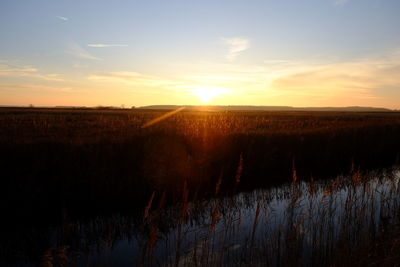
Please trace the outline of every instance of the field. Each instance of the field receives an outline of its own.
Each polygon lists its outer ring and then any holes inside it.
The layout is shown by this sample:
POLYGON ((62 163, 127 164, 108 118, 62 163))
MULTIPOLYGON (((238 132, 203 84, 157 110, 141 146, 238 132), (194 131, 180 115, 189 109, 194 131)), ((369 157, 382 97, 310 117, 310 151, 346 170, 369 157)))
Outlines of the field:
POLYGON ((400 113, 393 112, 217 111, 182 110, 162 120, 156 120, 170 111, 162 110, 123 110, 11 108, 0 108, 0 164, 1 170, 0 205, 2 212, 0 251, 0 264, 17 264, 29 266, 106 265, 163 265, 186 266, 257 265, 264 266, 329 265, 338 266, 393 265, 400 260, 400 174, 399 170, 400 136, 400 113))

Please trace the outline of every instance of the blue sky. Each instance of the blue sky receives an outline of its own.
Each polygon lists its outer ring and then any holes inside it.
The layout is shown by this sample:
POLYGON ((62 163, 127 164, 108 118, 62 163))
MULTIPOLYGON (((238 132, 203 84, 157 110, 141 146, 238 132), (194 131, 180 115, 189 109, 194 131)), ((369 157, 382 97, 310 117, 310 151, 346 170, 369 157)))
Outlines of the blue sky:
POLYGON ((0 105, 107 105, 194 104, 253 105, 333 106, 356 105, 400 108, 400 0, 342 0, 218 1, 214 0, 192 1, 55 1, 1 0, 0 8, 0 105))

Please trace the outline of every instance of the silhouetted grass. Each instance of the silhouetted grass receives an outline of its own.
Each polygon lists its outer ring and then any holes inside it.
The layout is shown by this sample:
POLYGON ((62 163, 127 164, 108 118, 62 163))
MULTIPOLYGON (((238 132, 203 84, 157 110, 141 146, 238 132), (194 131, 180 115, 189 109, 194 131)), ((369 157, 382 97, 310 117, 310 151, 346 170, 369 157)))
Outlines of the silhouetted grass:
POLYGON ((166 266, 192 266, 196 265, 217 266, 223 265, 276 266, 353 266, 379 265, 392 266, 397 264, 400 258, 398 253, 400 248, 400 173, 398 169, 381 172, 362 173, 355 170, 348 175, 325 181, 313 182, 298 182, 267 190, 259 190, 230 197, 216 198, 206 202, 194 202, 186 205, 183 198, 181 206, 168 210, 163 214, 157 214, 158 220, 147 221, 147 228, 163 229, 164 218, 176 218, 169 231, 158 233, 156 242, 148 236, 151 246, 151 253, 145 249, 143 258, 137 259, 140 264, 152 264, 156 262, 166 266), (175 234, 176 228, 179 234, 175 234))
MULTIPOLYGON (((355 263, 358 253, 373 245, 385 247, 395 241, 386 241, 380 234, 371 239, 371 230, 364 231, 364 222, 343 231, 345 236, 342 243, 335 231, 324 228, 328 226, 336 228, 338 224, 329 216, 342 205, 329 198, 342 194, 341 188, 359 191, 363 183, 369 186, 367 195, 351 195, 365 200, 364 206, 374 203, 373 185, 363 181, 367 175, 356 172, 351 166, 355 166, 364 172, 394 164, 399 157, 400 143, 400 113, 378 113, 219 111, 182 111, 145 129, 141 126, 166 113, 158 110, 79 110, 1 108, 0 113, 0 167, 2 171, 0 208, 7 219, 2 221, 4 238, 0 245, 2 258, 7 257, 9 262, 21 258, 36 262, 38 255, 43 255, 43 261, 61 257, 66 253, 71 261, 71 246, 76 252, 91 248, 92 244, 115 241, 136 236, 138 248, 143 250, 133 258, 146 263, 155 264, 162 259, 169 264, 218 264, 223 262, 238 264, 293 264, 324 263, 342 249, 355 249, 349 258, 355 263), (260 240, 260 231, 264 231, 266 205, 274 199, 290 199, 280 230, 275 229, 268 239, 260 240), (254 211, 249 222, 248 236, 243 240, 240 231, 242 200, 234 196, 243 196, 255 189, 278 186, 291 182, 275 195, 249 198, 254 211), (318 251, 318 237, 300 235, 293 223, 332 235, 320 237, 324 245, 318 251), (70 248, 54 247, 51 227, 61 228, 71 240, 58 240, 63 244, 69 244, 70 248), (310 204, 317 198, 324 203, 327 198, 330 204, 310 207, 316 215, 307 217, 300 202, 307 200, 310 204), (327 186, 317 180, 350 173, 351 177, 327 186), (203 220, 201 235, 195 235, 186 228, 189 222, 198 223, 203 220), (172 228, 177 238, 161 239, 172 228), (160 252, 160 242, 170 242, 167 247, 160 252), (175 257, 166 259, 159 255, 170 253, 175 257), (109 219, 115 213, 130 214, 109 219), (360 244, 365 232, 369 241, 360 244), (192 252, 190 261, 186 249, 192 252), (13 242, 17 236, 22 242, 13 242), (196 245, 187 245, 194 240, 196 245), (302 261, 307 256, 310 262, 302 261)), ((356 211, 342 216, 348 220, 367 216, 356 206, 356 211)), ((390 221, 390 232, 399 233, 392 227, 396 221, 390 221)))

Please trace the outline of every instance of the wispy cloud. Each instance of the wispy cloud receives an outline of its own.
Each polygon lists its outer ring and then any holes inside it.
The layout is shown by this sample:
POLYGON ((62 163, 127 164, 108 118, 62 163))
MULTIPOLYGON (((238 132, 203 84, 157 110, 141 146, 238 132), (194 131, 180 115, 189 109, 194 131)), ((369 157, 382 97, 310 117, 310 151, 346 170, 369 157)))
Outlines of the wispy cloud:
POLYGON ((0 64, 0 76, 17 77, 26 77, 44 80, 51 81, 63 81, 59 74, 47 74, 39 73, 39 71, 35 68, 28 66, 21 66, 23 67, 16 66, 12 66, 4 64, 0 64))
POLYGON ((297 71, 278 77, 272 81, 269 87, 283 94, 293 97, 310 97, 308 100, 315 99, 321 102, 325 101, 330 102, 335 101, 340 105, 359 103, 363 105, 368 104, 372 104, 379 99, 383 100, 385 93, 384 91, 391 88, 400 88, 400 71, 400 62, 384 62, 380 60, 369 59, 365 60, 328 64, 322 64, 318 66, 311 67, 307 70, 303 70, 297 71))
POLYGON ((154 87, 167 87, 176 86, 177 82, 155 76, 147 75, 135 72, 127 71, 123 71, 119 72, 107 72, 95 73, 88 76, 88 79, 94 81, 122 82, 127 84, 154 87))
POLYGON ((125 71, 123 72, 105 72, 95 73, 88 76, 89 81, 90 80, 100 80, 119 81, 138 82, 142 81, 151 80, 155 79, 151 76, 144 75, 136 72, 131 72, 125 71))
POLYGON ((3 93, 4 91, 11 92, 15 92, 24 90, 26 94, 26 92, 41 92, 39 93, 48 92, 55 92, 70 93, 74 93, 79 91, 71 87, 65 87, 49 86, 34 84, 0 84, 0 89, 3 93))
POLYGON ((115 47, 128 47, 128 45, 124 44, 105 44, 100 43, 96 44, 89 44, 87 45, 88 47, 97 48, 115 47))
POLYGON ((68 53, 76 57, 85 59, 96 60, 102 60, 101 58, 94 56, 87 51, 76 43, 74 42, 70 42, 68 45, 67 53, 68 53))
POLYGON ((15 73, 33 73, 37 72, 37 69, 29 66, 25 66, 21 67, 17 66, 11 66, 7 64, 0 64, 0 74, 15 73))
POLYGON ((348 2, 350 1, 348 0, 334 0, 334 5, 336 6, 340 6, 338 7, 343 6, 348 2))
POLYGON ((400 94, 400 49, 395 49, 391 51, 382 51, 378 54, 370 54, 363 58, 348 60, 315 59, 299 60, 284 59, 264 60, 262 64, 249 64, 237 62, 229 62, 221 63, 209 62, 183 63, 173 66, 183 74, 188 74, 179 80, 184 82, 183 85, 192 84, 204 87, 213 86, 231 89, 232 94, 226 95, 217 101, 228 104, 237 103, 248 103, 264 105, 273 104, 286 105, 333 106, 354 105, 385 106, 399 109, 398 98, 400 94))
POLYGON ((237 56, 244 51, 248 49, 250 44, 250 40, 246 38, 239 37, 236 37, 232 38, 222 38, 222 42, 228 47, 228 51, 226 55, 226 59, 230 61, 234 61, 237 56))
POLYGON ((61 16, 56 16, 57 18, 64 21, 68 21, 69 19, 65 17, 61 16))

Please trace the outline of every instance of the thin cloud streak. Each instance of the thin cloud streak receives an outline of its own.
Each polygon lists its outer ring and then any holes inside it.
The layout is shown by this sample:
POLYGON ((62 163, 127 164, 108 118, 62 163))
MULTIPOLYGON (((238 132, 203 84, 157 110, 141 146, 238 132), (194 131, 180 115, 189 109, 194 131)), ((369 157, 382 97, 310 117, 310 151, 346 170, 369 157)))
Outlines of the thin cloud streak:
POLYGON ((70 93, 74 93, 79 92, 79 91, 71 87, 65 87, 49 86, 34 84, 0 84, 0 89, 1 91, 14 92, 20 91, 24 89, 28 92, 51 92, 70 93))
POLYGON ((154 76, 149 75, 145 75, 140 73, 128 71, 122 71, 120 72, 107 72, 95 73, 88 76, 88 80, 95 81, 100 81, 115 82, 120 83, 122 82, 131 85, 138 85, 148 87, 157 87, 170 88, 180 83, 181 82, 173 81, 154 76))
POLYGON ((7 64, 0 64, 0 74, 3 73, 17 73, 28 72, 33 73, 31 72, 36 72, 39 71, 35 68, 29 66, 19 67, 11 66, 7 64))
POLYGON ((59 75, 60 74, 45 74, 39 73, 37 69, 32 67, 14 67, 7 65, 0 65, 0 76, 13 77, 26 77, 44 80, 49 81, 63 81, 62 77, 61 79, 59 75))
POLYGON ((92 74, 88 76, 89 81, 90 80, 98 80, 117 81, 138 82, 141 81, 151 80, 155 79, 155 78, 135 72, 123 71, 125 72, 104 72, 92 74))
POLYGON ((64 21, 68 21, 69 19, 65 17, 61 16, 56 16, 57 18, 64 21))
POLYGON ((72 42, 71 41, 68 45, 67 53, 72 55, 78 58, 94 60, 102 60, 101 58, 94 56, 87 51, 76 43, 72 42))
POLYGON ((124 44, 104 44, 101 43, 97 44, 87 44, 88 47, 96 48, 100 48, 115 47, 128 47, 128 45, 124 44))
POLYGON ((228 47, 228 51, 226 55, 226 59, 229 61, 234 61, 238 55, 248 49, 250 44, 250 40, 245 38, 239 37, 235 37, 233 38, 222 38, 223 43, 228 47))

